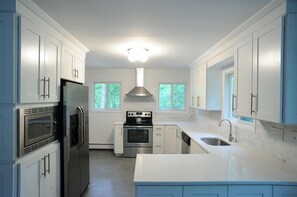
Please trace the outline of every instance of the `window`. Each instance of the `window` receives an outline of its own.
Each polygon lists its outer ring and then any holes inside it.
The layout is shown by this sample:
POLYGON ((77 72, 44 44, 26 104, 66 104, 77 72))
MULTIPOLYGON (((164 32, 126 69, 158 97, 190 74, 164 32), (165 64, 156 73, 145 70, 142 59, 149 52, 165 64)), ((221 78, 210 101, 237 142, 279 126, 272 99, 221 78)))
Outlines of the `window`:
POLYGON ((238 116, 237 116, 232 108, 233 108, 233 104, 234 86, 234 74, 233 69, 229 69, 224 71, 224 77, 225 75, 224 84, 224 118, 226 118, 235 121, 239 123, 249 124, 254 123, 254 119, 248 117, 238 116))
POLYGON ((184 83, 160 83, 159 86, 159 110, 162 111, 180 111, 185 110, 186 96, 186 84, 184 83))
POLYGON ((120 83, 107 83, 95 82, 94 85, 94 109, 97 110, 119 110, 120 108, 120 102, 121 98, 120 89, 120 83))
POLYGON ((237 115, 234 112, 232 108, 233 108, 233 103, 234 87, 234 73, 229 73, 228 75, 227 73, 226 80, 226 93, 228 104, 228 118, 231 119, 237 119, 237 115))

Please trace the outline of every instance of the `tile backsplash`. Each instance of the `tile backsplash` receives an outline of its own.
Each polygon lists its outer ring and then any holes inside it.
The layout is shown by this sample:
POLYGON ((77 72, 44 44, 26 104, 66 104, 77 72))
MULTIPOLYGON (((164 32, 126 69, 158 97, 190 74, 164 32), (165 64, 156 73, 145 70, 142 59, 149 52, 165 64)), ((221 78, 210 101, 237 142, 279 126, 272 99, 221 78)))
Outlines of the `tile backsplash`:
MULTIPOLYGON (((297 126, 286 126, 274 123, 264 121, 260 121, 256 120, 255 126, 247 126, 233 125, 233 136, 235 136, 239 143, 250 146, 253 148, 275 157, 282 162, 284 162, 295 165, 297 164, 297 126)), ((229 127, 227 124, 223 124, 219 129, 218 125, 221 119, 221 111, 215 111, 195 110, 195 121, 203 126, 207 127, 209 129, 214 130, 222 134, 227 138, 229 134, 229 127)))

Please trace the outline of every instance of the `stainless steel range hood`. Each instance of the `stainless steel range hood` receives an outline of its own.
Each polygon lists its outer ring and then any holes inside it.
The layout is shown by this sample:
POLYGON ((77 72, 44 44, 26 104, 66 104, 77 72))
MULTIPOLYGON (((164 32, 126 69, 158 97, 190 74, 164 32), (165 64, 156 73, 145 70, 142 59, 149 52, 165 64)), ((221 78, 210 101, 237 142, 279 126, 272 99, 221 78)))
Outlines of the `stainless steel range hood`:
POLYGON ((131 91, 126 94, 126 96, 131 97, 149 97, 153 96, 149 91, 144 88, 144 68, 136 68, 136 87, 134 87, 131 91))

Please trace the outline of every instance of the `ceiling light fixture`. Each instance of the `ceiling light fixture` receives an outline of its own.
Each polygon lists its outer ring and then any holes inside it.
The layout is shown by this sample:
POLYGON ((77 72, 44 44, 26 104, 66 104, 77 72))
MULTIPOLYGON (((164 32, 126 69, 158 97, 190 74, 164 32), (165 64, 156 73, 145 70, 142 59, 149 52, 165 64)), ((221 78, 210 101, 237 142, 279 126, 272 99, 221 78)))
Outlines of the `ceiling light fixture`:
POLYGON ((149 54, 149 50, 145 48, 129 48, 128 51, 128 60, 131 62, 139 61, 142 62, 146 62, 148 59, 149 54))

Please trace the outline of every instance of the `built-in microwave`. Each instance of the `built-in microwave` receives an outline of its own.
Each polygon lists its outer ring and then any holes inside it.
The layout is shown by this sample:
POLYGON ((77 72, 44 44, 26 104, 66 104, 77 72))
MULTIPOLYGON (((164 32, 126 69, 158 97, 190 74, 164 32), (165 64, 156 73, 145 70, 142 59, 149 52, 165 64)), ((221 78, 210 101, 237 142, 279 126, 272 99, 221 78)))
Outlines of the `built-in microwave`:
POLYGON ((49 143, 57 139, 58 138, 57 133, 57 105, 52 107, 28 108, 18 110, 18 158, 49 143))

